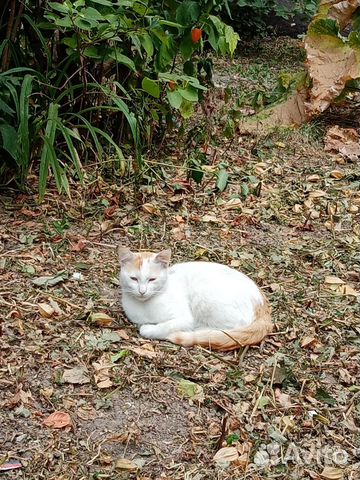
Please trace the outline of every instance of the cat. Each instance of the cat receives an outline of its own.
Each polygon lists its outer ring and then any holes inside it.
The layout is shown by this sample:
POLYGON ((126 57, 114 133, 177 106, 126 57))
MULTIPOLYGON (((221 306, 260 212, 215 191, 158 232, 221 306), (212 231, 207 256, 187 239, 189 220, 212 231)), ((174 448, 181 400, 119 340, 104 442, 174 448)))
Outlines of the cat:
POLYGON ((179 345, 190 346, 198 345, 221 351, 233 350, 242 346, 260 343, 263 338, 272 331, 272 324, 269 305, 266 299, 254 282, 243 273, 222 264, 207 262, 194 262, 180 263, 169 267, 171 256, 171 251, 133 253, 128 248, 119 247, 120 269, 120 282, 122 289, 122 306, 129 320, 140 327, 140 334, 145 338, 167 340, 179 345))

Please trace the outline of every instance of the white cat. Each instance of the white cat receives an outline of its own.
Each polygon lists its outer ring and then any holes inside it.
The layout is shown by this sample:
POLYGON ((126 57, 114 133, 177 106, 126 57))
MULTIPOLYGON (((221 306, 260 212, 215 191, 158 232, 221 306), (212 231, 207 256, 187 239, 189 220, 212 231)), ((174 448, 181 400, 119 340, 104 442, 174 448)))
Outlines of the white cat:
POLYGON ((201 262, 180 263, 169 267, 171 253, 169 249, 156 253, 133 253, 129 249, 121 247, 119 253, 121 266, 120 281, 122 288, 122 306, 129 320, 140 326, 140 334, 147 338, 168 340, 174 343, 187 346, 200 345, 219 350, 230 350, 258 343, 272 330, 270 311, 267 300, 253 281, 245 275, 227 266, 215 263, 201 262))

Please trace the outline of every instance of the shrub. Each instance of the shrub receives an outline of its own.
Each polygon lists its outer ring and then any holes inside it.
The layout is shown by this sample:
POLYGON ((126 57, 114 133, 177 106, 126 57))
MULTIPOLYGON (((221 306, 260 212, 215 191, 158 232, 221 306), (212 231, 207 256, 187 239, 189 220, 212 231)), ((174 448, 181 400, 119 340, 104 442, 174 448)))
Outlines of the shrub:
POLYGON ((1 56, 0 91, 0 145, 7 167, 11 168, 19 185, 24 186, 30 164, 38 164, 40 197, 44 197, 49 171, 53 174, 59 191, 69 192, 69 176, 75 176, 81 181, 83 177, 83 166, 89 158, 100 162, 115 157, 119 173, 123 173, 128 165, 125 159, 134 150, 138 168, 141 167, 143 147, 150 146, 164 124, 169 124, 175 109, 185 118, 191 116, 193 107, 206 89, 203 81, 211 75, 211 63, 203 52, 206 44, 220 54, 234 54, 239 36, 212 13, 213 1, 194 1, 80 0, 55 2, 31 0, 11 0, 9 9, 5 10, 0 28, 0 52, 1 56))

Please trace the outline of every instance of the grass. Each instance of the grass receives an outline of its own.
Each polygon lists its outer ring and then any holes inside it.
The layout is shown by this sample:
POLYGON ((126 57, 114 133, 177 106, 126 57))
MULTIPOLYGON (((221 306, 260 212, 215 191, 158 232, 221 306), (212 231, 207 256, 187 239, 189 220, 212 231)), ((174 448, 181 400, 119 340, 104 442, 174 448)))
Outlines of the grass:
POLYGON ((33 480, 127 479, 201 480, 319 478, 326 467, 332 467, 335 477, 354 480, 357 475, 357 402, 360 389, 358 378, 358 306, 356 296, 343 294, 340 285, 327 283, 327 277, 337 277, 358 291, 358 236, 357 211, 360 201, 355 183, 356 165, 323 152, 321 126, 307 126, 295 132, 279 130, 268 137, 241 136, 225 139, 217 110, 209 120, 212 135, 203 135, 201 143, 187 146, 191 153, 207 144, 210 148, 205 155, 209 166, 224 162, 229 164, 229 185, 223 193, 215 192, 214 173, 207 172, 200 186, 188 179, 185 160, 189 151, 179 151, 175 133, 167 136, 161 159, 162 171, 149 162, 154 174, 136 184, 107 182, 95 171, 88 174, 89 183, 79 187, 72 200, 59 196, 54 189, 47 192, 40 206, 35 196, 11 195, 1 198, 0 303, 3 317, 0 347, 4 360, 0 368, 2 438, 0 442, 0 461, 20 460, 24 468, 9 473, 9 478, 33 480), (174 262, 198 259, 223 262, 250 274, 271 301, 276 331, 260 346, 226 354, 210 352, 203 348, 185 349, 167 343, 143 340, 121 312, 117 282, 118 265, 115 247, 121 243, 138 250, 172 248, 174 262), (239 453, 239 460, 223 469, 215 464, 213 456, 229 440, 239 453), (70 414, 71 426, 57 430, 46 427, 43 422, 56 409, 70 414), (33 285, 32 279, 66 270, 69 279, 51 287, 33 285), (89 383, 64 383, 63 372, 86 366, 89 383), (243 195, 242 184, 248 176, 255 176, 262 185, 259 194, 243 195), (198 397, 188 397, 181 388, 185 379, 195 384, 198 397), (48 318, 39 312, 42 302, 55 309, 48 318), (113 385, 101 389, 100 371, 113 385), (232 198, 242 199, 236 209, 226 209, 232 198), (331 176, 334 169, 344 172, 340 180, 331 176), (79 281, 72 274, 82 273, 79 281))

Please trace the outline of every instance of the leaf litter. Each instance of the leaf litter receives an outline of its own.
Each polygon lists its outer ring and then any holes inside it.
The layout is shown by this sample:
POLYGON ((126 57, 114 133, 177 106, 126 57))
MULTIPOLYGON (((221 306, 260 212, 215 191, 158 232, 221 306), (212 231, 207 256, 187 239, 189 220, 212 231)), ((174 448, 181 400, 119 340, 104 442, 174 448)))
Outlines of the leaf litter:
MULTIPOLYGON (((88 478, 211 479, 332 478, 355 479, 358 471, 356 442, 358 430, 357 407, 359 394, 358 369, 359 337, 358 316, 359 266, 357 258, 359 232, 356 217, 360 204, 354 163, 341 156, 329 156, 320 141, 307 141, 304 132, 279 132, 273 137, 237 136, 231 143, 222 139, 221 108, 213 122, 213 140, 207 149, 216 160, 204 174, 204 185, 192 184, 182 166, 166 170, 163 183, 139 185, 139 197, 131 187, 108 184, 102 180, 82 191, 85 207, 78 210, 73 202, 67 203, 50 190, 40 207, 33 196, 3 196, 0 231, 0 302, 2 313, 0 344, 1 463, 20 462, 23 467, 13 478, 58 480, 88 478), (186 349, 163 342, 143 340, 121 312, 117 282, 118 267, 115 249, 119 243, 143 250, 172 246, 174 261, 197 260, 224 262, 242 270, 259 284, 271 301, 276 329, 262 345, 239 352, 214 354, 202 348, 186 349), (217 160, 229 164, 226 189, 215 194, 217 160), (256 177, 262 187, 256 192, 244 177, 256 177), (65 221, 69 227, 59 236, 58 225, 65 221), (81 269, 81 281, 72 276, 81 269)), ((264 64, 269 62, 269 52, 288 51, 289 43, 263 42, 264 64)), ((236 78, 236 63, 224 66, 224 79, 236 78)))

